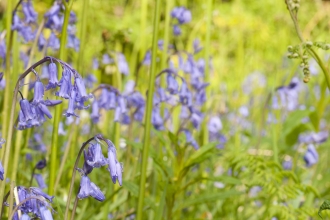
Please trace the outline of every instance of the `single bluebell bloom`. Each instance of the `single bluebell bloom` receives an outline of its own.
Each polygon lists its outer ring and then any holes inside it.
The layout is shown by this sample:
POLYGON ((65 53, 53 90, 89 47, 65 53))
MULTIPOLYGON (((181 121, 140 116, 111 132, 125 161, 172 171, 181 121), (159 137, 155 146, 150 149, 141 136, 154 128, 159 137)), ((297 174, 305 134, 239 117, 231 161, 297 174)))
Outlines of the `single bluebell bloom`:
POLYGON ((13 18, 12 17, 13 22, 11 28, 13 30, 20 31, 23 26, 23 24, 20 19, 18 15, 16 14, 18 13, 14 13, 13 18))
POLYGON ((69 48, 73 48, 77 53, 79 50, 80 46, 80 42, 78 38, 74 35, 73 34, 69 34, 68 36, 68 40, 67 47, 69 48))
POLYGON ((38 48, 40 52, 42 49, 43 49, 47 42, 43 34, 44 33, 40 33, 40 35, 38 39, 38 48))
POLYGON ((94 168, 98 168, 107 164, 107 160, 104 157, 102 153, 102 149, 100 144, 99 143, 95 143, 90 146, 88 150, 91 157, 86 160, 87 164, 93 167, 94 168))
POLYGON ((184 9, 181 13, 181 15, 177 17, 178 20, 180 24, 190 23, 189 22, 191 21, 192 17, 190 10, 189 10, 185 8, 184 9))
POLYGON ((164 122, 160 114, 160 112, 159 108, 154 108, 152 112, 152 120, 151 122, 155 128, 155 129, 159 130, 163 130, 164 128, 164 122))
POLYGON ((126 97, 127 101, 129 107, 135 107, 139 108, 145 106, 145 101, 142 95, 138 92, 133 92, 135 93, 132 93, 126 97))
POLYGON ((142 122, 143 120, 144 114, 145 110, 144 112, 145 107, 143 106, 141 107, 139 107, 134 113, 134 119, 139 122, 142 122))
POLYGON ((20 104, 21 110, 23 114, 26 121, 29 121, 33 119, 34 117, 35 119, 35 115, 33 114, 31 106, 28 100, 24 99, 22 99, 21 101, 20 99, 20 104))
POLYGON ((121 113, 125 113, 127 110, 125 98, 122 96, 117 96, 117 101, 119 108, 120 106, 121 113))
MULTIPOLYGON (((69 99, 71 94, 73 93, 70 91, 75 89, 72 89, 71 75, 71 71, 69 69, 65 68, 63 70, 62 77, 60 81, 60 88, 59 92, 57 92, 54 94, 62 98, 69 99)), ((76 98, 76 91, 73 98, 74 101, 76 98)))
POLYGON ((113 63, 113 59, 111 58, 110 57, 108 54, 103 54, 102 61, 103 64, 105 65, 112 64, 113 63))
POLYGON ((313 144, 309 144, 308 147, 308 148, 305 154, 304 159, 307 167, 310 167, 318 162, 318 158, 319 158, 318 154, 313 144))
POLYGON ((222 128, 222 123, 219 117, 214 116, 210 118, 208 124, 208 131, 212 133, 216 133, 219 132, 222 128))
POLYGON ((179 86, 176 80, 172 75, 173 74, 169 73, 167 75, 167 90, 169 93, 173 95, 178 93, 179 89, 179 86))
POLYGON ((32 30, 32 27, 28 26, 22 26, 19 31, 18 33, 22 36, 25 42, 28 42, 33 41, 36 35, 36 32, 32 30))
MULTIPOLYGON (((158 87, 157 90, 158 97, 160 102, 165 102, 167 101, 167 97, 165 91, 162 87, 158 87)), ((156 104, 155 101, 154 104, 156 104)))
POLYGON ((64 114, 67 117, 74 116, 78 117, 78 115, 76 115, 74 111, 75 104, 76 92, 74 88, 71 92, 71 95, 70 95, 68 108, 64 114))
POLYGON ((116 162, 116 169, 117 179, 120 186, 122 186, 122 175, 123 169, 121 164, 117 161, 116 162))
POLYGON ((90 196, 97 200, 101 202, 105 200, 105 196, 104 195, 100 189, 100 188, 96 186, 93 182, 90 182, 91 192, 90 191, 90 196))
POLYGON ((55 49, 53 50, 58 50, 60 47, 60 42, 59 40, 53 32, 52 32, 48 40, 48 47, 55 49))
POLYGON ((39 161, 38 162, 35 166, 35 168, 40 170, 46 167, 47 164, 46 159, 43 159, 39 161))
POLYGON ((125 75, 129 75, 129 67, 124 54, 120 53, 118 53, 117 56, 117 63, 119 72, 125 75))
POLYGON ((41 220, 53 220, 53 218, 51 212, 48 208, 44 206, 40 206, 39 210, 40 212, 40 216, 41 220))
POLYGON ((206 101, 206 94, 205 89, 201 89, 198 91, 197 92, 195 96, 195 104, 199 106, 202 106, 206 101))
POLYGON ((52 203, 52 201, 54 197, 55 196, 51 196, 43 192, 42 190, 37 187, 30 187, 31 192, 36 195, 39 196, 41 196, 48 200, 52 203))
POLYGON ((55 1, 53 5, 44 15, 44 17, 48 17, 49 18, 59 13, 61 8, 61 5, 57 2, 55 1))
POLYGON ((93 122, 94 123, 98 123, 100 118, 99 107, 99 106, 98 102, 94 100, 94 102, 92 104, 92 111, 91 115, 90 115, 93 122))
POLYGON ((195 54, 196 54, 202 50, 203 49, 200 45, 200 43, 199 39, 195 39, 193 43, 194 53, 195 54))
POLYGON ((33 103, 36 104, 43 100, 44 92, 44 86, 42 82, 38 80, 37 80, 34 85, 34 94, 33 103))
POLYGON ((174 7, 171 12, 171 16, 172 18, 176 18, 180 17, 184 10, 184 7, 174 7))
POLYGON ((55 63, 51 62, 48 67, 49 78, 49 82, 47 86, 46 85, 46 90, 48 90, 54 88, 59 85, 57 74, 57 67, 55 63))
POLYGON ((64 135, 62 136, 66 135, 67 132, 65 131, 64 127, 64 123, 62 122, 59 123, 58 134, 60 135, 64 135))
POLYGON ((182 31, 181 33, 181 27, 180 29, 179 25, 173 25, 173 33, 176 37, 177 36, 181 35, 182 31))
POLYGON ((120 123, 122 124, 129 125, 131 123, 131 119, 129 115, 126 113, 122 114, 122 115, 120 123))
POLYGON ((92 74, 87 74, 87 76, 83 79, 84 81, 84 85, 85 83, 86 88, 93 88, 94 84, 95 83, 97 82, 97 78, 92 74))
POLYGON ((46 186, 43 176, 40 174, 34 174, 34 177, 37 182, 39 188, 42 189, 47 188, 47 184, 46 186))
POLYGON ((193 137, 190 131, 186 129, 184 129, 183 132, 185 133, 186 139, 186 143, 189 144, 194 147, 195 150, 198 150, 199 148, 199 146, 195 139, 193 137))
POLYGON ((80 101, 80 100, 85 101, 92 97, 92 95, 91 94, 87 94, 87 92, 82 78, 80 77, 75 77, 75 85, 77 89, 78 93, 79 100, 77 100, 75 101, 80 101))
POLYGON ((192 94, 188 88, 188 87, 185 81, 183 81, 179 93, 180 102, 184 105, 191 106, 192 104, 192 94))
POLYGON ((41 103, 40 103, 36 105, 36 111, 38 116, 41 116, 41 119, 45 114, 50 120, 52 117, 51 113, 45 104, 41 103))
POLYGON ((109 148, 108 146, 108 171, 110 172, 111 178, 114 184, 116 183, 117 172, 116 171, 116 151, 115 147, 110 146, 109 148))
POLYGON ((26 2, 22 2, 22 8, 25 18, 25 23, 36 23, 37 19, 37 13, 36 13, 30 0, 26 2))
POLYGON ((122 112, 120 107, 118 105, 115 109, 114 121, 116 122, 120 122, 122 112))
POLYGON ((189 108, 191 114, 190 119, 190 120, 195 128, 199 128, 199 127, 201 123, 203 118, 203 114, 199 111, 196 109, 192 107, 189 108))
POLYGON ((28 214, 24 213, 23 214, 19 220, 30 220, 30 216, 28 214))
POLYGON ((142 65, 146 65, 149 66, 151 63, 151 52, 149 49, 146 53, 142 63, 144 64, 142 65))
POLYGON ((84 175, 87 175, 92 172, 93 168, 93 167, 88 164, 87 161, 88 160, 92 160, 92 156, 89 151, 84 150, 84 162, 82 172, 83 170, 84 175))
POLYGON ((0 43, 0 57, 3 59, 5 59, 6 55, 6 45, 5 40, 1 40, 0 43))

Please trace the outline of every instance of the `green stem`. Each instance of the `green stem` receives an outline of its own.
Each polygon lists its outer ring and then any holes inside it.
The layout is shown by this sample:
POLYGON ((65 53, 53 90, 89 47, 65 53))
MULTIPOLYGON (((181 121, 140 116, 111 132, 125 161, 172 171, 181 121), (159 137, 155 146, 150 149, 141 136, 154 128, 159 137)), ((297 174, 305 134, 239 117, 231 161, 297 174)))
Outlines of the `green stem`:
POLYGON ((82 16, 80 30, 80 49, 79 53, 77 69, 79 73, 81 73, 82 78, 84 75, 83 76, 84 70, 83 72, 84 64, 84 59, 86 39, 87 18, 88 14, 88 4, 89 0, 83 0, 82 10, 81 12, 82 16))
MULTIPOLYGON (((49 184, 48 193, 52 195, 53 193, 54 195, 54 187, 56 176, 57 154, 59 142, 58 144, 58 130, 62 112, 63 106, 64 105, 57 105, 55 108, 52 137, 51 149, 50 162, 50 169, 49 184)), ((64 21, 61 34, 60 44, 59 59, 64 61, 65 59, 66 61, 66 51, 67 33, 67 29, 69 21, 70 12, 72 5, 73 0, 72 2, 71 0, 69 7, 66 2, 65 6, 64 17, 64 21)))
MULTIPOLYGON (((324 74, 327 84, 329 91, 330 89, 330 77, 329 73, 326 68, 322 61, 318 55, 313 48, 307 48, 309 53, 310 53, 319 65, 321 68, 324 74)), ((288 0, 285 0, 286 3, 292 20, 294 24, 297 35, 301 42, 304 43, 305 41, 301 32, 298 22, 297 17, 293 12, 291 6, 288 2, 288 0)))
POLYGON ((147 104, 145 122, 144 142, 143 146, 141 170, 141 174, 139 191, 139 195, 137 213, 137 220, 143 220, 143 207, 145 188, 146 178, 146 174, 148 161, 148 157, 150 142, 151 120, 153 104, 153 98, 155 86, 156 66, 157 43, 158 37, 159 18, 160 12, 160 6, 161 0, 156 0, 156 7, 154 13, 153 30, 152 51, 151 70, 149 80, 149 86, 148 91, 147 104))

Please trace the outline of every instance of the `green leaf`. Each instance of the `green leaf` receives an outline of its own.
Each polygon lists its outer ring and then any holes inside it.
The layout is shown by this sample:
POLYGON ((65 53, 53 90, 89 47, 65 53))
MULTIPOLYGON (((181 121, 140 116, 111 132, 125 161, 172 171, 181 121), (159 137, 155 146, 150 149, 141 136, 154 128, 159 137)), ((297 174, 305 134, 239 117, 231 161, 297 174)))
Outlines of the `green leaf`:
MULTIPOLYGON (((192 154, 185 163, 184 167, 186 168, 191 166, 198 162, 201 162, 201 158, 214 149, 216 144, 214 143, 210 143, 204 146, 203 146, 192 154)), ((205 159, 204 157, 203 159, 205 159)))
POLYGON ((211 193, 201 194, 197 196, 195 197, 197 198, 192 198, 184 200, 175 207, 175 210, 181 209, 189 206, 194 205, 202 204, 214 201, 216 201, 229 198, 235 196, 241 195, 242 193, 235 190, 229 190, 219 193, 211 193))
POLYGON ((318 213, 318 215, 323 219, 322 215, 321 217, 321 212, 324 210, 329 210, 330 208, 330 200, 325 200, 321 206, 320 207, 318 213))
POLYGON ((125 181, 124 179, 123 183, 123 187, 127 189, 132 195, 138 197, 139 191, 139 186, 136 184, 130 181, 125 181))
POLYGON ((309 116, 310 112, 309 110, 302 110, 300 111, 295 111, 290 114, 287 118, 284 124, 283 129, 283 134, 286 136, 290 133, 297 127, 302 124, 301 121, 304 118, 308 116, 309 116))

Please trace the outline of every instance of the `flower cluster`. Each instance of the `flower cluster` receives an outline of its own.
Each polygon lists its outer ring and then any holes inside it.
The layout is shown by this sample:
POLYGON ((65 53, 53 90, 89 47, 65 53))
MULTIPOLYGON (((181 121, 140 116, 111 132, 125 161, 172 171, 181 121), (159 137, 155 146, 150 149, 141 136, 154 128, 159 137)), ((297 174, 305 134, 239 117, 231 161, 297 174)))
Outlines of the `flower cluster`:
POLYGON ((180 35, 181 35, 181 30, 180 25, 187 23, 188 23, 191 21, 192 17, 190 10, 184 7, 175 7, 171 12, 171 16, 172 18, 177 20, 177 24, 174 24, 173 27, 173 34, 177 36, 180 35))
POLYGON ((69 100, 69 105, 67 109, 64 114, 67 117, 73 116, 77 116, 75 113, 75 109, 86 109, 90 106, 85 106, 83 103, 93 96, 91 94, 87 94, 82 78, 77 71, 67 64, 61 61, 54 58, 45 57, 51 61, 48 66, 49 78, 48 85, 44 86, 39 77, 37 73, 32 69, 32 70, 36 75, 37 79, 34 84, 34 97, 31 102, 23 97, 20 101, 20 107, 19 118, 18 122, 17 129, 22 130, 33 127, 39 126, 45 122, 47 116, 49 119, 53 117, 52 116, 48 108, 50 106, 54 106, 63 102, 60 100, 52 100, 44 99, 44 94, 45 90, 54 89, 58 87, 61 88, 54 94, 58 96, 69 100), (58 82, 57 70, 57 66, 53 61, 58 62, 62 67, 62 77, 58 82))
POLYGON ((121 163, 118 162, 116 155, 116 148, 110 140, 106 139, 102 139, 107 143, 108 149, 108 158, 105 158, 102 152, 101 143, 99 139, 96 137, 94 137, 95 143, 93 143, 89 146, 88 151, 84 150, 84 164, 82 169, 77 168, 81 172, 82 176, 80 184, 80 189, 77 196, 80 200, 86 198, 90 196, 99 201, 104 201, 105 197, 101 190, 89 179, 88 175, 92 172, 94 168, 99 168, 107 165, 112 180, 114 184, 118 181, 119 185, 122 186, 122 175, 123 169, 121 163))
POLYGON ((299 105, 299 90, 300 92, 299 84, 299 80, 296 78, 292 79, 292 80, 288 86, 283 86, 276 88, 276 91, 273 97, 272 104, 273 108, 276 109, 283 108, 289 111, 292 111, 296 109, 299 105))
MULTIPOLYGON (((50 196, 42 191, 42 190, 36 187, 24 188, 26 187, 19 186, 17 187, 18 199, 21 204, 23 202, 18 209, 22 212, 23 216, 19 219, 30 219, 29 215, 32 215, 37 218, 48 220, 52 220, 52 214, 50 210, 51 208, 52 210, 50 203, 54 202, 53 201, 54 196, 50 196)), ((17 213, 16 215, 17 219, 18 219, 17 213)))

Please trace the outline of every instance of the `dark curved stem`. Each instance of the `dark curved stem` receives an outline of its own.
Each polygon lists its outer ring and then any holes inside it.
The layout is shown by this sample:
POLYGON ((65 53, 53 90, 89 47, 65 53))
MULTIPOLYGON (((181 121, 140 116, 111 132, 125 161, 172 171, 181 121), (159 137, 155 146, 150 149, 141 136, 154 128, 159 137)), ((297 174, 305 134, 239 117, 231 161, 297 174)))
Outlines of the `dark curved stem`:
POLYGON ((8 191, 4 198, 2 202, 1 212, 0 213, 0 219, 2 219, 3 211, 4 204, 3 206, 4 202, 5 203, 9 196, 10 192, 11 191, 8 191))
POLYGON ((93 137, 89 139, 85 142, 83 144, 81 148, 80 149, 75 162, 73 169, 70 186, 67 202, 66 207, 65 216, 65 220, 69 219, 68 218, 70 203, 71 198, 74 184, 75 177, 77 166, 78 168, 79 160, 83 151, 88 144, 96 138, 100 139, 101 140, 105 140, 102 136, 101 134, 98 134, 93 137))
MULTIPOLYGON (((75 217, 76 210, 78 203, 79 200, 77 194, 76 196, 73 208, 71 218, 71 220, 74 220, 74 215, 75 217)), ((78 193, 80 189, 81 188, 79 188, 78 193)))

